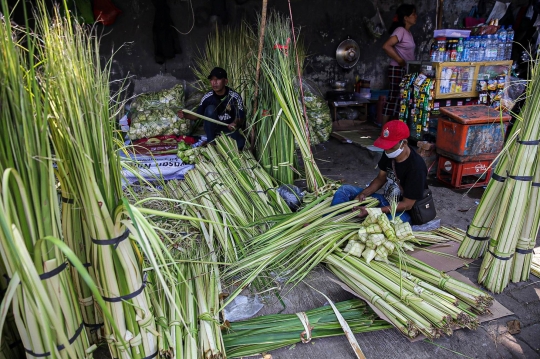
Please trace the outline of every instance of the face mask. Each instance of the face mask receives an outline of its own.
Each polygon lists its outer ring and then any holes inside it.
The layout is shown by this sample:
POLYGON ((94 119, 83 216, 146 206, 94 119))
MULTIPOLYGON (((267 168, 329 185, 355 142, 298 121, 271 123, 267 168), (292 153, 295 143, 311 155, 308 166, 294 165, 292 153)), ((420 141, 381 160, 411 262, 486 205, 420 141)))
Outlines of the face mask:
POLYGON ((390 153, 386 153, 386 156, 391 159, 393 159, 397 157, 403 152, 403 148, 400 146, 398 149, 390 153))

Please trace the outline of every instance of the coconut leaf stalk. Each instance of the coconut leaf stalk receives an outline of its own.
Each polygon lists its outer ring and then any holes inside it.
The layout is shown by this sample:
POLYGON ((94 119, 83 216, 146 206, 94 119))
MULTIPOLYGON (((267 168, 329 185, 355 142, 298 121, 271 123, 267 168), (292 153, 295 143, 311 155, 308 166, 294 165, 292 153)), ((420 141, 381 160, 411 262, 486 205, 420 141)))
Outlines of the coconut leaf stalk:
POLYGON ((537 165, 533 182, 530 192, 529 199, 529 208, 526 210, 525 219, 522 230, 516 245, 516 251, 513 260, 513 264, 511 277, 511 281, 514 282, 527 281, 529 278, 531 267, 531 262, 538 232, 540 224, 540 203, 539 199, 540 183, 540 170, 537 165))
POLYGON ((504 187, 503 179, 506 178, 506 173, 509 164, 509 160, 507 152, 509 148, 504 148, 500 162, 497 165, 485 191, 483 194, 478 207, 471 222, 462 238, 462 242, 458 250, 458 256, 465 258, 471 258, 476 259, 483 256, 488 245, 489 236, 491 232, 493 223, 497 212, 497 208, 500 204, 501 194, 504 187))
MULTIPOLYGON (((6 304, 4 308, 8 309, 5 314, 4 325, 0 325, 0 336, 2 339, 0 345, 0 357, 6 358, 6 359, 24 356, 24 352, 22 347, 20 338, 15 321, 13 313, 13 309, 6 304)), ((7 293, 7 284, 4 280, 0 280, 0 302, 4 301, 8 302, 7 293)), ((8 275, 2 261, 0 260, 0 278, 4 278, 8 275)))
MULTIPOLYGON (((449 227, 443 226, 432 232, 435 234, 444 238, 458 242, 462 241, 464 237, 466 232, 462 229, 455 227, 449 227)), ((415 236, 417 232, 415 232, 415 236)))
MULTIPOLYGON (((186 174, 184 182, 170 185, 179 187, 174 198, 198 204, 198 206, 182 206, 183 210, 195 217, 200 213, 202 218, 210 220, 213 233, 213 239, 220 261, 234 262, 244 255, 247 239, 265 232, 270 224, 265 222, 255 225, 251 224, 268 217, 291 212, 283 200, 277 193, 275 189, 277 185, 273 179, 266 173, 262 169, 249 152, 237 150, 236 143, 226 136, 221 136, 216 139, 216 147, 202 148, 197 156, 198 165, 186 174)), ((196 223, 192 223, 196 227, 201 227, 196 223)))
MULTIPOLYGON (((225 280, 234 279, 242 283, 239 287, 230 297, 233 298, 245 287, 249 285, 263 273, 268 273, 267 276, 286 277, 286 283, 296 283, 305 277, 313 267, 320 263, 325 256, 341 245, 344 245, 346 240, 357 232, 360 225, 356 223, 346 223, 355 217, 358 213, 350 210, 359 203, 346 203, 331 207, 329 193, 297 212, 283 216, 267 231, 252 238, 248 247, 246 247, 247 255, 226 269, 224 276, 225 280)), ((377 200, 369 199, 363 204, 370 206, 374 206, 377 200)))
MULTIPOLYGON (((74 198, 70 195, 65 186, 60 186, 61 194, 61 217, 62 231, 64 240, 68 246, 73 250, 81 262, 85 264, 94 282, 96 278, 95 273, 91 265, 91 253, 89 250, 92 244, 88 232, 85 227, 82 217, 81 208, 74 203, 74 198)), ((71 267, 71 273, 74 283, 77 295, 77 300, 81 307, 82 314, 89 339, 92 344, 98 344, 101 338, 101 331, 100 326, 103 322, 103 318, 98 310, 89 287, 81 277, 76 268, 71 267)))
POLYGON ((536 142, 540 136, 540 103, 534 99, 540 98, 540 69, 534 66, 531 80, 527 89, 527 101, 520 115, 523 122, 519 137, 512 149, 512 160, 508 168, 508 176, 504 183, 504 191, 502 192, 500 204, 492 231, 488 249, 481 266, 478 281, 491 291, 499 293, 508 285, 512 270, 513 258, 523 227, 526 211, 529 207, 530 195, 537 165, 538 146, 536 142))
POLYGON ((1 1, 0 6, 4 15, 0 20, 0 60, 2 64, 0 71, 0 131, 3 137, 0 146, 0 204, 0 255, 5 273, 9 281, 0 309, 1 314, 10 311, 25 350, 40 355, 46 354, 74 358, 79 357, 84 358, 92 351, 87 334, 83 329, 83 320, 73 287, 73 282, 65 264, 65 253, 52 241, 45 238, 62 238, 59 208, 56 192, 50 144, 47 129, 47 118, 50 113, 50 106, 43 99, 41 86, 37 79, 37 47, 41 45, 39 37, 25 26, 21 27, 11 24, 7 1, 1 1))
POLYGON ((395 327, 407 336, 413 338, 421 333, 431 338, 436 338, 444 334, 451 335, 453 325, 475 329, 478 325, 478 320, 471 307, 460 303, 457 297, 445 291, 440 285, 428 283, 409 272, 408 267, 375 261, 369 265, 362 259, 347 255, 338 250, 324 258, 330 270, 341 280, 360 296, 371 304, 379 309, 395 327))
POLYGON ((407 272, 421 280, 436 286, 454 297, 470 306, 476 312, 483 315, 493 303, 494 298, 480 289, 462 282, 448 275, 405 253, 401 255, 394 255, 389 258, 396 268, 403 266, 407 272))
MULTIPOLYGON (((269 18, 267 37, 272 45, 272 55, 265 58, 261 65, 264 76, 273 94, 283 113, 281 117, 289 128, 300 151, 306 177, 307 186, 309 191, 319 193, 319 188, 323 187, 326 183, 315 162, 311 149, 309 130, 305 122, 302 107, 298 100, 300 95, 294 81, 298 77, 296 62, 298 49, 295 41, 291 42, 290 21, 274 12, 269 18)), ((299 55, 299 61, 303 62, 303 57, 299 55)))
MULTIPOLYGON (((92 241, 92 265, 96 274, 96 280, 115 321, 105 321, 105 335, 112 355, 119 358, 144 357, 157 353, 157 345, 155 325, 146 291, 139 258, 126 234, 126 228, 122 221, 126 216, 122 213, 120 160, 116 150, 115 114, 117 110, 110 104, 108 72, 102 70, 99 55, 99 40, 68 18, 62 18, 56 9, 51 18, 44 16, 37 23, 44 43, 39 56, 43 58, 41 84, 51 108, 49 123, 57 161, 59 178, 73 193, 74 200, 81 206, 82 215, 92 241), (113 238, 118 238, 114 244, 104 244, 113 238)), ((41 11, 46 14, 44 6, 41 11)))
POLYGON ((149 289, 151 293, 150 297, 153 304, 153 313, 156 318, 157 332, 151 334, 158 334, 158 353, 164 356, 171 355, 181 357, 197 357, 197 346, 192 344, 196 336, 196 328, 193 330, 192 321, 196 321, 197 316, 193 314, 190 303, 195 300, 194 291, 184 285, 189 274, 179 262, 183 258, 181 244, 176 243, 162 231, 152 230, 157 226, 146 217, 165 218, 187 221, 196 219, 187 216, 150 210, 129 205, 124 200, 124 205, 130 217, 130 221, 124 221, 125 224, 134 235, 138 242, 145 259, 145 271, 150 278, 149 289))
MULTIPOLYGON (((255 121, 256 129, 256 155, 264 169, 276 179, 279 183, 292 184, 295 177, 294 169, 296 154, 293 134, 286 122, 282 108, 273 91, 271 85, 265 75, 259 79, 259 106, 258 117, 255 121)), ((290 27, 283 17, 273 12, 268 16, 268 20, 265 24, 265 36, 263 40, 263 55, 260 65, 264 75, 264 65, 276 72, 280 71, 277 60, 283 53, 294 57, 296 49, 290 45, 291 34, 290 27)), ((288 81, 293 81, 296 72, 291 61, 284 75, 288 81)), ((264 25, 259 18, 259 28, 264 25)))
POLYGON ((290 210, 282 198, 273 190, 276 186, 276 182, 273 178, 262 171, 262 169, 256 162, 249 152, 239 152, 235 142, 228 137, 222 136, 217 142, 216 149, 219 153, 226 164, 222 176, 227 174, 226 178, 231 186, 236 186, 242 188, 245 194, 248 199, 256 209, 259 214, 254 216, 261 218, 275 215, 277 213, 290 213, 290 210))
MULTIPOLYGON (((227 356, 231 358, 247 356, 259 354, 301 342, 301 333, 305 332, 305 328, 296 314, 277 314, 258 317, 243 321, 228 323, 224 326, 223 335, 227 356)), ((363 301, 355 299, 334 304, 349 325, 354 333, 359 333, 386 329, 392 326, 379 319, 363 301)), ((310 326, 314 328, 311 331, 311 338, 315 339, 343 334, 343 330, 330 306, 305 311, 310 326)))
POLYGON ((385 315, 387 320, 395 327, 408 337, 414 338, 422 333, 428 336, 434 336, 438 334, 431 326, 431 324, 420 315, 411 310, 396 297, 383 289, 376 283, 367 278, 359 279, 359 273, 357 268, 349 263, 349 261, 343 261, 334 254, 327 256, 325 260, 331 272, 337 276, 340 280, 361 297, 373 305, 385 315))

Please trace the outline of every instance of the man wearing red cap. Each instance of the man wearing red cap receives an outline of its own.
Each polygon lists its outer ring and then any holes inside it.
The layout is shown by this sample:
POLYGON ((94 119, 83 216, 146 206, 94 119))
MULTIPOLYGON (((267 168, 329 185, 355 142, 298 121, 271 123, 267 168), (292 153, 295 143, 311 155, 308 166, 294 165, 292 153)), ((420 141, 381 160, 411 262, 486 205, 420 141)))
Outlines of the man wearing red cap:
MULTIPOLYGON (((245 146, 245 139, 238 130, 243 126, 245 118, 243 103, 241 96, 227 86, 228 82, 227 73, 223 68, 215 67, 210 73, 208 78, 212 87, 212 91, 207 92, 202 98, 197 111, 198 114, 223 122, 227 127, 218 125, 208 121, 204 121, 203 126, 207 139, 208 144, 213 142, 218 135, 223 133, 228 135, 236 141, 237 145, 240 150, 245 146)), ((187 118, 191 120, 195 120, 196 116, 185 113, 180 110, 177 115, 181 118, 187 118)))
MULTIPOLYGON (((397 201, 396 216, 400 216, 404 222, 411 222, 411 217, 407 211, 411 209, 416 201, 423 198, 424 190, 427 186, 426 180, 427 174, 427 168, 423 160, 408 144, 409 130, 406 124, 398 120, 393 120, 385 124, 382 129, 382 133, 373 144, 384 150, 383 154, 378 164, 379 173, 366 189, 350 185, 343 185, 336 192, 332 201, 332 205, 343 203, 356 199, 361 202, 368 196, 376 197, 380 202, 379 206, 390 218, 390 201, 397 201), (383 194, 374 193, 383 187, 383 194)), ((360 217, 367 216, 367 211, 363 206, 355 209, 360 211, 360 217)))

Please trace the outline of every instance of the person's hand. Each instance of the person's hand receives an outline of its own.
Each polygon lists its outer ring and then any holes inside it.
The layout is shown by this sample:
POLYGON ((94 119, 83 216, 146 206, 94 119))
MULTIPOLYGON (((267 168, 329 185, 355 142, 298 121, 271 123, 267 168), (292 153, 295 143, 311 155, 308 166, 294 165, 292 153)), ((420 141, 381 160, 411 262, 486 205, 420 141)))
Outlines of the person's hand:
POLYGON ((401 58, 400 62, 399 60, 398 63, 399 65, 403 67, 407 66, 406 65, 406 61, 405 60, 401 58))
POLYGON ((233 123, 232 121, 232 123, 228 125, 228 129, 231 131, 235 131, 237 127, 237 124, 235 120, 233 123))
POLYGON ((181 110, 180 109, 177 113, 177 116, 181 119, 183 119, 185 116, 184 112, 181 110))
POLYGON ((366 195, 363 193, 361 193, 357 195, 355 199, 359 201, 360 202, 361 202, 365 201, 366 195))
POLYGON ((354 212, 359 211, 358 215, 357 216, 361 218, 366 217, 368 214, 367 209, 365 207, 361 206, 357 207, 353 207, 352 210, 354 212))

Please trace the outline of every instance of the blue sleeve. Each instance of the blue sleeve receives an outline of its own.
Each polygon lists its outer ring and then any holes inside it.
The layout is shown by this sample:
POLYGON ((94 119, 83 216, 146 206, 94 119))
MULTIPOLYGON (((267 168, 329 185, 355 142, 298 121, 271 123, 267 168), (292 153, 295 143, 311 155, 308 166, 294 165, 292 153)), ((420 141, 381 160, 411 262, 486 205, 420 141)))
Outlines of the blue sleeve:
POLYGON ((206 106, 204 103, 205 101, 206 100, 202 99, 196 111, 199 115, 204 115, 204 110, 206 106))

